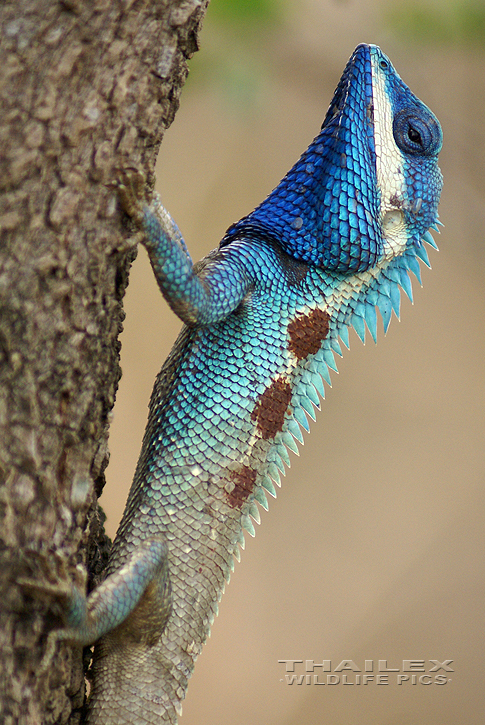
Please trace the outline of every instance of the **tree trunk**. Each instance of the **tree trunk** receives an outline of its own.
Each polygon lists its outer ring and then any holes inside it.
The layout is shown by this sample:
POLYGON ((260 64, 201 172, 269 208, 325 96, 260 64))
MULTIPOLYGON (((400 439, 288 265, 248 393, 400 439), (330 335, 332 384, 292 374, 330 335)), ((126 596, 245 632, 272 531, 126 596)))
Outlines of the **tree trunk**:
POLYGON ((120 375, 118 337, 123 321, 122 298, 135 252, 120 211, 115 188, 116 169, 125 166, 141 168, 153 182, 153 170, 163 132, 172 123, 187 70, 186 61, 197 48, 197 35, 208 0, 4 0, 0 6, 0 137, 0 425, 0 593, 0 720, 4 725, 79 722, 85 691, 80 651, 61 644, 46 674, 38 674, 48 631, 62 625, 55 592, 89 566, 91 577, 102 569, 108 547, 96 501, 102 489, 108 457, 107 441, 110 415, 120 375))

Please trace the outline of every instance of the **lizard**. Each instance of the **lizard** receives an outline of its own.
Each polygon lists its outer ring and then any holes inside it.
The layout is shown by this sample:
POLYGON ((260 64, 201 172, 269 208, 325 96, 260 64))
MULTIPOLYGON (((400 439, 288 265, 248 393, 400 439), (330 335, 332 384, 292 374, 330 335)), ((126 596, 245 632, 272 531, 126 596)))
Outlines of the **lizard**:
POLYGON ((123 517, 111 551, 105 581, 87 598, 76 588, 70 594, 66 628, 52 636, 86 645, 98 640, 94 652, 92 688, 88 705, 88 725, 176 723, 196 659, 209 634, 224 589, 244 541, 244 531, 254 536, 253 520, 260 523, 258 505, 268 509, 266 493, 274 497, 291 450, 296 452, 319 406, 342 343, 348 348, 350 326, 364 342, 366 329, 376 341, 378 308, 386 332, 393 312, 399 317, 401 288, 411 298, 410 271, 421 281, 419 260, 430 266, 425 244, 437 248, 429 229, 438 229, 438 204, 443 181, 437 162, 443 135, 437 118, 405 85, 384 53, 376 45, 360 44, 349 59, 317 136, 286 176, 256 209, 228 229, 216 250, 194 266, 182 235, 156 194, 147 202, 142 174, 126 169, 120 187, 124 208, 141 228, 156 280, 168 304, 185 325, 155 382, 142 449, 123 517))

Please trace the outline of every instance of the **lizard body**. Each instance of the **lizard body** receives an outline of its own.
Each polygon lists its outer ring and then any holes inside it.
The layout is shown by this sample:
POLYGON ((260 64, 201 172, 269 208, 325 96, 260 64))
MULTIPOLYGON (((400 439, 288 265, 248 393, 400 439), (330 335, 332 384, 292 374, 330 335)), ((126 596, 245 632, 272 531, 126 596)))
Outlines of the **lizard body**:
POLYGON ((113 547, 106 579, 88 600, 87 609, 73 607, 70 628, 61 636, 85 642, 101 638, 96 646, 88 722, 92 725, 175 723, 197 657, 207 637, 245 531, 255 535, 251 518, 259 522, 257 502, 267 509, 266 493, 274 494, 290 450, 296 451, 330 380, 329 369, 335 369, 334 353, 340 354, 339 337, 347 346, 349 325, 364 339, 366 326, 375 340, 377 306, 387 331, 393 309, 399 315, 400 287, 412 294, 408 270, 419 276, 419 258, 428 264, 424 242, 435 246, 428 229, 436 224, 441 178, 436 159, 443 139, 438 121, 401 80, 384 54, 375 46, 359 45, 348 62, 317 138, 266 200, 249 215, 229 228, 218 249, 194 267, 180 233, 156 196, 150 206, 138 202, 136 183, 125 185, 127 203, 144 228, 148 253, 161 291, 185 325, 155 383, 142 450, 127 504, 113 547))

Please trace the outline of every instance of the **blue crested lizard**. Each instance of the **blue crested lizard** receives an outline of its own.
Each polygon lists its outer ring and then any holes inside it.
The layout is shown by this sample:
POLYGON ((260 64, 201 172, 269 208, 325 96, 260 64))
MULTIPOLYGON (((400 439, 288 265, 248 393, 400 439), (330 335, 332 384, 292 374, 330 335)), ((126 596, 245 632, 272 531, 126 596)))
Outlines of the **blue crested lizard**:
POLYGON ((273 496, 290 451, 295 451, 315 414, 335 366, 334 353, 341 354, 339 339, 347 346, 350 325, 364 341, 365 328, 376 338, 376 306, 387 330, 393 310, 399 316, 400 287, 411 297, 410 270, 420 279, 419 259, 429 266, 425 243, 436 247, 428 229, 438 224, 437 209, 442 183, 437 161, 443 137, 436 117, 408 89, 377 45, 358 45, 342 75, 319 134, 274 191, 253 212, 229 228, 217 249, 194 266, 180 233, 156 195, 148 206, 143 200, 144 184, 139 174, 126 172, 122 192, 125 209, 141 224, 155 277, 169 305, 185 325, 155 383, 142 450, 125 511, 112 550, 106 580, 88 598, 73 589, 67 628, 54 634, 51 642, 61 638, 85 644, 100 639, 95 648, 88 722, 92 725, 176 723, 194 663, 205 642, 245 531, 255 534, 251 518, 259 522, 258 503, 267 509, 266 492, 273 496))

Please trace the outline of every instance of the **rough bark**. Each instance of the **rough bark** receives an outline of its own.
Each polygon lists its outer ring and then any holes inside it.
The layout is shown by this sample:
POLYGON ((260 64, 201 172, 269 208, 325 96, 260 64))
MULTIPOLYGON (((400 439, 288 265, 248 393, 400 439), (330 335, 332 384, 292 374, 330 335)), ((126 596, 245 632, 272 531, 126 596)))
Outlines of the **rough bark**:
POLYGON ((107 547, 96 502, 104 482, 109 421, 120 373, 118 337, 123 320, 122 300, 134 251, 112 184, 119 166, 139 167, 151 178, 162 134, 172 121, 187 72, 186 60, 197 48, 197 34, 208 0, 14 0, 0 4, 0 485, 0 722, 10 724, 79 722, 85 693, 80 651, 59 644, 55 658, 45 675, 38 673, 48 630, 62 623, 57 611, 55 589, 68 579, 79 578, 79 564, 85 565, 91 552, 91 572, 101 569, 107 547))

